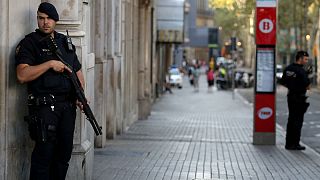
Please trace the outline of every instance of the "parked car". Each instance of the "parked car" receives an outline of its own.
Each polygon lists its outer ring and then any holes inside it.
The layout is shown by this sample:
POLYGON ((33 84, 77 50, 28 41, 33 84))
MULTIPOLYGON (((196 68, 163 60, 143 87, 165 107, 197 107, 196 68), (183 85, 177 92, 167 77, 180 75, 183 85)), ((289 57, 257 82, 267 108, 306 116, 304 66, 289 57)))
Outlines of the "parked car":
POLYGON ((226 61, 224 57, 217 57, 216 63, 219 67, 222 63, 223 65, 226 61))
POLYGON ((234 75, 235 87, 237 88, 241 87, 244 88, 248 88, 253 86, 254 84, 254 77, 252 71, 249 69, 241 68, 239 68, 235 70, 234 75))
POLYGON ((178 68, 171 68, 169 71, 169 81, 170 85, 175 87, 182 88, 183 86, 183 72, 182 74, 178 68))

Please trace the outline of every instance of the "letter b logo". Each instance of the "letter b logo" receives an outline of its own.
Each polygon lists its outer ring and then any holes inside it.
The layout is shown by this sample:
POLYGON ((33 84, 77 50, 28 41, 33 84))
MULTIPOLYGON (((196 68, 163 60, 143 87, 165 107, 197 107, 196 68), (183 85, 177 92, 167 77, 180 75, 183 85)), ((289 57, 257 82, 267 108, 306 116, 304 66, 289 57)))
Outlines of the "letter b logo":
POLYGON ((273 22, 269 19, 262 19, 259 24, 259 30, 263 33, 270 33, 273 29, 273 22))

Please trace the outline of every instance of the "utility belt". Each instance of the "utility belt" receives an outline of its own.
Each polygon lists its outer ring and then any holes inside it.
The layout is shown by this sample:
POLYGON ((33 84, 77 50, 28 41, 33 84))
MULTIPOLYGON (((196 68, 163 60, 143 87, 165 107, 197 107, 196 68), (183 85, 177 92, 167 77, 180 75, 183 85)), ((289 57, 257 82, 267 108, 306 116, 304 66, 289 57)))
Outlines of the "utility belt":
POLYGON ((288 98, 292 98, 297 100, 299 102, 305 102, 307 100, 308 96, 307 96, 303 93, 291 93, 289 92, 287 96, 288 98))
POLYGON ((40 95, 36 96, 32 94, 29 94, 27 100, 28 106, 38 106, 49 105, 51 106, 58 102, 62 102, 71 101, 71 99, 70 95, 52 95, 54 94, 40 95))
POLYGON ((310 104, 311 103, 307 102, 306 101, 308 97, 308 96, 305 95, 305 93, 295 93, 291 91, 291 92, 289 91, 287 96, 291 99, 290 102, 291 103, 295 105, 295 106, 299 105, 299 106, 303 112, 304 113, 306 112, 310 104))
POLYGON ((305 93, 299 92, 301 93, 297 92, 294 92, 289 90, 287 95, 289 96, 296 97, 307 97, 305 93))

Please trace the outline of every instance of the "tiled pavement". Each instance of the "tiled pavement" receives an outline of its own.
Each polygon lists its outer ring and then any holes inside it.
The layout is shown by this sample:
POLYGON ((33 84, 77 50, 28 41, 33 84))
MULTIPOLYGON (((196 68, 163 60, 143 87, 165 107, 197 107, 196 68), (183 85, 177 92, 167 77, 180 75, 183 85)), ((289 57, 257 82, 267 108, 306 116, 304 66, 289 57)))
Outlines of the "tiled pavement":
POLYGON ((245 104, 241 98, 229 91, 215 91, 211 93, 207 92, 204 76, 202 76, 199 93, 194 91, 186 81, 182 90, 174 89, 174 94, 165 94, 153 105, 152 112, 148 120, 138 121, 132 125, 126 133, 108 142, 107 147, 95 150, 93 180, 151 180, 155 179, 174 180, 188 180, 195 179, 199 180, 222 179, 320 179, 320 156, 308 147, 306 151, 288 151, 284 149, 284 133, 282 129, 277 128, 277 146, 256 146, 252 144, 253 111, 251 106, 245 104))

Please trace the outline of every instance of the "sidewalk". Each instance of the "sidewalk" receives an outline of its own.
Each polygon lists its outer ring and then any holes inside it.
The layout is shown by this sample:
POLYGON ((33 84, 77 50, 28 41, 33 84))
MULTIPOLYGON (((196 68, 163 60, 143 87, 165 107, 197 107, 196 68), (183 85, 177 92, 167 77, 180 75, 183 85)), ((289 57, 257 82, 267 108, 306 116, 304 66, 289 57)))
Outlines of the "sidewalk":
POLYGON ((288 151, 284 149, 284 133, 282 129, 277 128, 277 146, 252 146, 253 111, 251 106, 244 103, 238 95, 234 95, 229 91, 215 91, 211 93, 207 92, 205 77, 203 74, 200 80, 200 89, 198 93, 193 91, 186 79, 183 89, 173 89, 173 94, 166 94, 153 106, 151 115, 148 120, 135 122, 126 133, 114 140, 110 140, 106 148, 95 150, 93 180, 143 180, 162 179, 166 180, 217 179, 313 179, 320 179, 320 156, 308 147, 306 151, 288 151))

